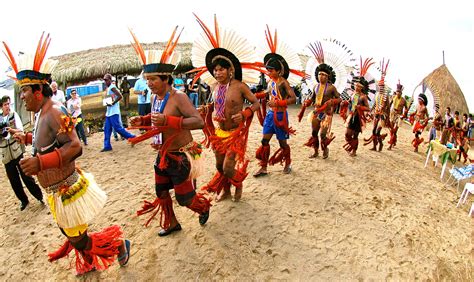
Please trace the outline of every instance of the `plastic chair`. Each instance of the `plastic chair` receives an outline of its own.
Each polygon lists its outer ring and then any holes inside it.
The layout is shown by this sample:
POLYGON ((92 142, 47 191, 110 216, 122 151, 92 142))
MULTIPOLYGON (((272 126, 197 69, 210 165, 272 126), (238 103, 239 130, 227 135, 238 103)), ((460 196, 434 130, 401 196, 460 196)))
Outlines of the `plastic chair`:
MULTIPOLYGON (((466 201, 470 193, 474 195, 474 184, 472 183, 466 183, 464 187, 463 191, 458 202, 457 207, 459 207, 461 203, 461 201, 463 205, 466 201)), ((472 211, 472 208, 471 209, 472 211)))
POLYGON ((454 166, 453 167, 453 168, 449 170, 450 174, 450 176, 446 182, 447 185, 450 181, 453 177, 453 181, 448 185, 451 185, 457 182, 457 189, 459 189, 460 182, 465 179, 468 179, 474 176, 474 167, 473 163, 463 167, 458 168, 454 166))

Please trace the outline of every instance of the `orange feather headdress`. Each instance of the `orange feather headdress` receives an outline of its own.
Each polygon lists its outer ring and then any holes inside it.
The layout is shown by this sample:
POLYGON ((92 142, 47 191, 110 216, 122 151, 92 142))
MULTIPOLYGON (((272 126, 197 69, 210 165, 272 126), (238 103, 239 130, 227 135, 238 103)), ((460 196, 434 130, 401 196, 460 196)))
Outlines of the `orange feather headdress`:
POLYGON ((17 82, 20 86, 36 84, 49 84, 51 81, 51 73, 59 61, 49 59, 45 59, 48 48, 51 40, 49 35, 49 33, 43 41, 44 31, 38 43, 35 55, 24 54, 16 60, 11 50, 6 42, 2 42, 5 50, 3 51, 15 74, 17 82))
POLYGON ((166 45, 164 50, 150 50, 144 51, 139 41, 130 28, 129 30, 133 38, 134 42, 131 43, 138 56, 139 59, 143 66, 144 73, 151 75, 171 75, 179 62, 181 57, 179 52, 174 52, 181 34, 184 28, 181 30, 177 36, 176 35, 177 29, 178 31, 178 26, 176 26, 171 35, 166 45))

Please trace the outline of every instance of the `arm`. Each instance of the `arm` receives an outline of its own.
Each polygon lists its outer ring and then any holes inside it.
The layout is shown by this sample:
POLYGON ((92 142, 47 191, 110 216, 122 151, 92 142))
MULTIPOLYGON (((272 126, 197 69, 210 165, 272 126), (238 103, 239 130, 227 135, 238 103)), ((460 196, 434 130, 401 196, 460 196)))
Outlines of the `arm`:
POLYGON ((72 129, 73 125, 66 121, 65 117, 71 117, 66 115, 56 107, 51 110, 51 114, 48 118, 47 123, 51 132, 57 132, 56 138, 62 146, 58 149, 56 149, 52 152, 42 155, 38 155, 35 157, 22 159, 20 162, 20 166, 26 175, 33 175, 43 170, 54 168, 60 168, 63 164, 72 162, 73 161, 82 154, 82 148, 75 130, 72 129))
POLYGON ((234 122, 239 123, 245 120, 246 120, 247 117, 251 116, 254 112, 258 110, 260 106, 260 104, 258 100, 255 95, 251 92, 250 88, 244 83, 241 83, 239 89, 240 87, 240 93, 242 93, 243 98, 248 100, 248 101, 252 103, 252 105, 251 106, 236 114, 231 117, 234 122), (251 112, 248 111, 250 110, 251 112))
POLYGON ((122 99, 123 96, 122 95, 118 90, 117 88, 113 88, 112 91, 117 97, 113 102, 112 105, 116 104, 118 102, 122 99))

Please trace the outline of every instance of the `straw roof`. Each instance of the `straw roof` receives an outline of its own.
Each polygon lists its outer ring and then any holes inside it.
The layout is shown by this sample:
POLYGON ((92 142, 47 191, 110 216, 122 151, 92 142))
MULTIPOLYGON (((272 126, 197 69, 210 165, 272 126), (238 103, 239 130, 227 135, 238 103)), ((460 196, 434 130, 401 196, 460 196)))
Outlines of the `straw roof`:
MULTIPOLYGON (((136 75, 141 72, 142 67, 135 52, 130 44, 124 45, 116 45, 72 53, 51 58, 53 59, 60 60, 52 75, 54 80, 67 85, 79 83, 85 83, 97 79, 102 78, 105 73, 110 73, 114 75, 120 75, 125 74, 136 75)), ((177 72, 185 72, 193 68, 191 60, 191 43, 178 43, 176 50, 182 54, 182 59, 177 68, 177 72)), ((157 49, 162 51, 165 47, 165 42, 158 43, 142 44, 144 50, 157 49)))
POLYGON ((458 111, 462 114, 463 113, 469 113, 467 103, 465 98, 458 84, 454 78, 449 71, 446 65, 444 64, 436 69, 422 80, 421 84, 424 84, 432 93, 434 97, 435 102, 439 103, 440 109, 443 109, 449 106, 453 111, 458 111))
MULTIPOLYGON (((141 72, 142 67, 135 52, 130 44, 124 45, 116 45, 66 54, 52 58, 60 61, 52 75, 54 80, 64 85, 79 84, 102 78, 105 73, 110 73, 114 75, 122 75, 126 74, 133 75, 137 75, 141 72)), ((183 73, 192 69, 193 67, 191 59, 191 55, 192 43, 178 43, 176 50, 182 53, 182 59, 177 68, 177 73, 183 73)), ((159 43, 142 44, 144 50, 156 49, 161 50, 166 46, 164 41, 159 43)), ((299 55, 303 67, 309 57, 305 55, 299 55)))

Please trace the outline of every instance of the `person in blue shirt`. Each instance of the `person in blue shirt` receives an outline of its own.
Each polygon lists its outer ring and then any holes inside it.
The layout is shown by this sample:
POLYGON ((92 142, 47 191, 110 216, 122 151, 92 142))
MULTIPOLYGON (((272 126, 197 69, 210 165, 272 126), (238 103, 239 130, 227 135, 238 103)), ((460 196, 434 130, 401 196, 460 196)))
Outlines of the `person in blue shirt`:
POLYGON ((174 78, 174 80, 173 87, 182 92, 186 93, 185 84, 183 79, 179 77, 178 77, 174 78))
POLYGON ((111 97, 111 102, 107 103, 106 118, 104 128, 104 146, 101 152, 110 151, 112 150, 110 139, 112 132, 112 127, 119 134, 126 139, 136 137, 124 129, 120 122, 120 107, 118 102, 122 99, 122 95, 114 84, 112 84, 112 74, 105 74, 103 78, 107 87, 106 93, 107 97, 111 97))
POLYGON ((151 113, 151 102, 150 98, 151 96, 151 92, 149 88, 148 87, 146 79, 143 78, 143 76, 139 76, 141 77, 135 82, 134 89, 134 93, 139 96, 138 97, 138 112, 140 116, 144 116, 150 113, 151 113))

